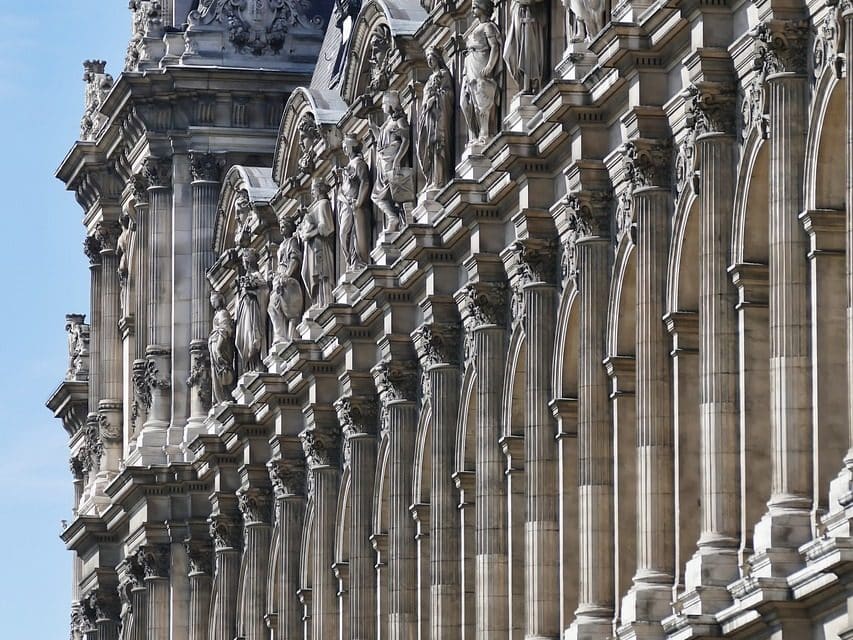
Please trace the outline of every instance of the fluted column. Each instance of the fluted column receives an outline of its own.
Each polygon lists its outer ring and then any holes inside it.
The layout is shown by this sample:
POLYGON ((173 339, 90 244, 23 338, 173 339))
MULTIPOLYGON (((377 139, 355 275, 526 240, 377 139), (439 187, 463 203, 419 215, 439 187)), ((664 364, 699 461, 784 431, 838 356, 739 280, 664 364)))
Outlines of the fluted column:
POLYGON ((210 407, 211 399, 211 376, 207 340, 211 325, 211 307, 209 301, 210 287, 205 274, 215 260, 213 240, 220 186, 220 165, 217 156, 213 154, 191 152, 189 158, 192 180, 192 256, 191 260, 192 284, 192 330, 190 347, 191 373, 189 383, 192 388, 189 418, 184 439, 185 446, 202 432, 202 424, 210 407))
POLYGON ((389 598, 388 605, 388 640, 410 640, 415 637, 417 625, 417 599, 415 525, 409 510, 412 500, 412 471, 414 467, 414 451, 417 423, 417 406, 415 402, 417 379, 417 369, 413 362, 401 360, 386 360, 375 366, 373 371, 382 404, 383 428, 387 430, 389 439, 389 521, 388 532, 389 544, 388 567, 389 598))
POLYGON ((269 636, 265 620, 267 600, 267 575, 269 563, 271 536, 271 491, 263 488, 251 488, 238 491, 238 503, 244 524, 244 540, 238 600, 237 636, 246 640, 261 640, 269 636))
POLYGON ((154 544, 140 548, 136 559, 144 571, 144 581, 146 588, 146 640, 170 640, 170 581, 169 577, 170 557, 170 549, 168 544, 154 544))
POLYGON ((90 329, 89 352, 88 401, 87 430, 88 458, 85 462, 88 471, 84 488, 82 510, 88 509, 90 500, 97 494, 102 492, 106 482, 102 482, 99 488, 96 483, 103 451, 99 436, 99 422, 97 410, 101 395, 102 364, 100 354, 101 315, 102 311, 101 299, 102 295, 103 269, 100 242, 96 235, 87 235, 82 246, 90 264, 90 312, 89 317, 90 329))
POLYGON ((304 459, 283 459, 279 458, 271 461, 267 465, 275 494, 279 551, 278 587, 279 599, 277 603, 278 637, 284 639, 301 638, 303 633, 303 623, 302 619, 303 607, 299 600, 299 589, 301 554, 301 541, 305 508, 306 483, 304 459))
MULTIPOLYGON (((557 304, 555 245, 540 240, 528 239, 516 242, 515 247, 519 269, 514 286, 520 287, 523 303, 522 320, 526 341, 524 414, 524 448, 527 485, 525 525, 526 535, 526 576, 525 583, 527 620, 526 639, 555 638, 560 636, 559 559, 559 524, 556 425, 549 404, 553 397, 551 386, 553 353, 555 340, 557 304)), ((494 384, 498 390, 501 384, 496 380, 494 384)))
MULTIPOLYGON (((331 424, 315 424, 300 433, 310 476, 309 485, 312 489, 314 502, 313 526, 311 531, 313 556, 311 564, 311 626, 312 638, 335 638, 338 619, 336 607, 337 603, 337 582, 332 567, 334 560, 334 540, 337 497, 340 483, 339 460, 339 447, 340 435, 331 424)), ((319 417, 316 408, 308 408, 309 415, 314 414, 313 418, 305 420, 310 424, 319 417)))
MULTIPOLYGON (((134 199, 136 231, 134 237, 134 278, 133 285, 135 296, 133 303, 135 322, 134 326, 135 346, 132 367, 132 380, 134 395, 133 405, 130 412, 132 422, 129 431, 135 437, 141 430, 143 425, 147 420, 150 407, 150 389, 147 382, 147 363, 145 356, 149 340, 148 308, 151 292, 151 285, 148 275, 150 271, 151 247, 148 183, 142 172, 131 177, 131 186, 134 199)), ((134 441, 130 446, 135 449, 134 441)))
POLYGON ((121 625, 119 619, 120 605, 118 595, 114 588, 111 590, 101 587, 89 593, 83 605, 84 615, 87 621, 84 636, 86 640, 119 640, 121 625))
POLYGON ((210 610, 209 631, 209 640, 233 640, 236 632, 237 602, 238 585, 240 566, 240 538, 241 530, 239 524, 235 519, 223 514, 217 514, 210 517, 210 533, 214 543, 214 571, 210 610))
POLYGON ((577 459, 578 505, 578 606, 568 638, 599 638, 609 634, 614 613, 614 537, 613 514, 614 492, 613 439, 609 393, 609 379, 603 361, 606 354, 606 334, 611 265, 610 216, 610 199, 608 191, 579 191, 569 197, 570 223, 575 230, 575 246, 580 309, 578 344, 577 459))
MULTIPOLYGON (((634 219, 637 225, 636 337, 637 489, 637 567, 632 587, 622 604, 622 621, 626 623, 658 621, 671 613, 670 603, 674 569, 673 423, 671 399, 671 367, 669 337, 664 323, 666 278, 672 199, 669 189, 670 143, 666 141, 640 138, 624 146, 625 163, 633 194, 634 219)), ((662 636, 662 628, 656 635, 662 636)))
POLYGON ((431 485, 429 510, 430 570, 430 636, 431 640, 459 637, 461 620, 461 596, 460 519, 453 476, 455 469, 456 438, 461 382, 460 372, 461 346, 459 325, 448 323, 423 324, 413 335, 422 368, 428 380, 424 394, 428 395, 431 413, 431 485))
POLYGON ((338 418, 344 437, 344 465, 350 468, 349 568, 349 621, 350 637, 354 640, 368 640, 376 637, 377 630, 376 609, 376 585, 375 554, 371 541, 374 486, 377 458, 377 446, 376 439, 378 415, 375 398, 351 395, 340 398, 335 404, 338 418))
POLYGON ((804 21, 772 21, 758 26, 759 59, 766 79, 770 107, 770 142, 769 286, 772 479, 768 511, 755 528, 754 549, 768 562, 752 561, 757 575, 787 575, 802 562, 796 548, 811 538, 810 510, 812 505, 811 460, 812 430, 808 239, 798 217, 803 207, 802 196, 807 118, 808 83, 805 54, 810 26, 804 21))
POLYGON ((151 285, 149 302, 146 317, 149 329, 149 342, 146 348, 147 380, 151 395, 151 403, 148 418, 139 437, 137 449, 141 456, 141 463, 156 463, 166 461, 164 451, 171 414, 171 346, 172 216, 172 184, 171 177, 172 165, 170 159, 148 158, 142 170, 148 183, 150 232, 150 270, 148 274, 140 274, 142 278, 150 278, 151 285))
POLYGON ((145 585, 143 568, 138 563, 136 557, 129 557, 120 563, 116 569, 119 578, 118 593, 121 605, 120 618, 122 629, 121 640, 146 640, 147 607, 147 590, 145 585))
POLYGON ((185 541, 188 562, 189 594, 189 613, 188 617, 189 625, 188 640, 207 640, 211 601, 213 548, 209 539, 202 540, 190 538, 185 541))

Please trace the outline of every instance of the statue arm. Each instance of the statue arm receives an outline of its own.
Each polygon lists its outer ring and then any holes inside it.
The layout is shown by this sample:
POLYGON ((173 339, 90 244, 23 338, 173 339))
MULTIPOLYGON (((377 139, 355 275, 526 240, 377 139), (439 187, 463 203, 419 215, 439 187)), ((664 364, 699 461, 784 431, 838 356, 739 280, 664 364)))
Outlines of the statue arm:
POLYGON ((487 77, 491 78, 495 73, 500 60, 501 48, 500 38, 496 26, 492 23, 488 23, 488 27, 486 31, 486 36, 490 49, 489 59, 483 71, 483 77, 487 77))
POLYGON ((369 171, 366 163, 362 160, 356 169, 359 182, 359 192, 354 205, 359 208, 366 206, 370 190, 370 186, 369 171))
POLYGON ((335 227, 334 218, 331 205, 327 199, 326 201, 322 202, 318 208, 318 223, 317 227, 319 234, 323 237, 328 237, 334 235, 335 227))
POLYGON ((396 155, 394 159, 393 165, 395 169, 399 169, 401 163, 409 149, 410 143, 410 135, 408 123, 405 118, 401 118, 397 121, 398 127, 397 132, 400 138, 400 144, 396 155))

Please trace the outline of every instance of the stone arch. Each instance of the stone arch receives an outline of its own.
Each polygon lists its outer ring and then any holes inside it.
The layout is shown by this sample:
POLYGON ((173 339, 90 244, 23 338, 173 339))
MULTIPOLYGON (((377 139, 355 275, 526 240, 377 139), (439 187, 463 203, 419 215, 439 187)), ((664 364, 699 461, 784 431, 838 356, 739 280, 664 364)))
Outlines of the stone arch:
POLYGON ((371 40, 375 35, 390 38, 389 49, 389 54, 393 47, 394 34, 390 27, 391 17, 386 4, 378 0, 369 0, 363 6, 354 24, 353 31, 348 44, 349 49, 341 81, 341 96, 347 104, 351 105, 362 95, 366 93, 370 82, 371 58, 370 54, 371 40))
MULTIPOLYGON (((273 160, 272 175, 274 182, 282 187, 290 177, 299 175, 300 171, 299 159, 302 154, 300 147, 300 126, 305 118, 313 119, 314 124, 319 128, 320 120, 316 104, 309 90, 303 87, 298 87, 288 98, 280 124, 273 160)), ((319 143, 319 135, 315 145, 319 143)))
POLYGON ((845 209, 845 163, 838 161, 846 156, 846 141, 844 136, 838 134, 846 129, 845 82, 837 79, 832 65, 826 65, 816 84, 806 143, 805 180, 805 208, 810 209, 845 209))
POLYGON ((430 502, 430 484, 432 464, 431 435, 431 428, 432 414, 430 401, 426 400, 420 409, 416 437, 413 474, 413 504, 425 504, 430 502))
POLYGON ((389 439, 387 433, 381 435, 377 453, 377 467, 374 482, 374 498, 372 508, 372 518, 373 542, 374 548, 377 552, 377 620, 381 622, 386 619, 388 608, 388 596, 389 586, 387 569, 388 551, 389 496, 390 492, 389 467, 389 439))
POLYGON ((456 454, 454 478, 458 488, 462 489, 460 501, 460 526, 462 577, 462 600, 460 609, 465 626, 466 635, 473 632, 476 559, 474 498, 474 479, 476 455, 477 413, 477 375, 473 365, 468 365, 465 369, 463 376, 456 436, 456 454))
POLYGON ((554 352, 555 356, 553 370, 553 386, 556 397, 567 398, 576 398, 578 385, 578 292, 576 283, 572 279, 567 285, 561 297, 558 310, 557 327, 554 352))
POLYGON ((274 224, 275 218, 269 203, 278 191, 272 177, 271 168, 251 167, 236 165, 229 170, 224 178, 219 199, 220 210, 217 215, 214 236, 214 250, 217 255, 221 255, 229 248, 234 247, 234 238, 237 225, 237 200, 242 191, 246 192, 258 219, 253 224, 254 231, 274 224))
POLYGON ((769 145, 762 139, 758 130, 753 128, 749 133, 744 143, 741 159, 739 164, 733 215, 732 250, 732 264, 753 263, 766 265, 768 261, 769 207, 769 145))
POLYGON ((634 356, 635 350, 635 339, 636 273, 634 255, 634 244, 627 233, 620 240, 617 246, 612 275, 608 306, 607 351, 609 356, 626 355, 634 356))

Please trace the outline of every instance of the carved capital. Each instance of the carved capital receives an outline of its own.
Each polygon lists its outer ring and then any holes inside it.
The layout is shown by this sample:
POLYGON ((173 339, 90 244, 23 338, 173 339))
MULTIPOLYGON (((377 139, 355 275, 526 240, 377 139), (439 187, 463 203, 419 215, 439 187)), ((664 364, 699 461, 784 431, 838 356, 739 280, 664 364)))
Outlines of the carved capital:
POLYGON ((99 588, 88 593, 84 601, 83 612, 90 628, 95 628, 97 621, 118 621, 120 608, 118 593, 99 588))
POLYGON ((320 467, 333 467, 338 465, 339 459, 339 434, 333 430, 312 428, 301 431, 300 437, 308 466, 311 470, 320 467))
POLYGON ((126 558, 115 568, 119 579, 118 592, 123 601, 128 600, 131 591, 144 588, 144 569, 138 561, 137 556, 131 556, 126 558))
POLYGON ((189 564, 188 575, 205 575, 212 576, 213 572, 213 547, 209 539, 198 539, 188 538, 184 542, 189 564))
POLYGON ((145 578, 153 579, 156 578, 168 578, 170 567, 170 548, 168 544, 154 544, 141 547, 137 553, 137 561, 142 568, 145 578))
POLYGON ((304 496, 306 491, 306 474, 304 461, 300 460, 282 459, 280 458, 269 461, 267 464, 275 496, 278 500, 290 496, 304 496))
POLYGON ((622 146, 623 159, 627 178, 633 189, 652 187, 668 188, 670 184, 670 172, 672 152, 670 140, 638 138, 622 146))
POLYGON ((69 468, 75 481, 83 480, 85 469, 84 464, 79 453, 78 454, 69 458, 69 468))
POLYGON ((694 129, 696 136, 711 133, 721 133, 734 135, 736 120, 736 108, 737 94, 734 86, 730 84, 706 82, 689 85, 687 91, 689 98, 689 115, 687 125, 694 129))
POLYGON ((91 266, 99 265, 101 262, 101 243, 95 235, 87 235, 83 242, 83 250, 89 261, 91 266))
POLYGON ((237 494, 238 502, 238 506, 246 526, 265 524, 269 524, 271 519, 271 490, 266 488, 251 487, 238 490, 237 494))
POLYGON ((132 175, 129 183, 132 194, 137 205, 141 204, 146 205, 148 202, 148 193, 149 183, 143 172, 132 175))
POLYGON ((460 365, 462 353, 461 334, 461 325, 457 323, 432 323, 421 325, 412 335, 415 346, 423 369, 427 369, 431 366, 441 364, 460 365))
POLYGON ((150 189, 157 188, 170 188, 172 183, 172 163, 171 158, 160 158, 148 157, 144 162, 142 168, 142 173, 148 184, 150 189))
POLYGON ((241 545, 241 538, 242 528, 239 522, 235 522, 234 518, 221 514, 211 516, 209 520, 210 528, 210 536, 213 540, 216 551, 231 550, 239 550, 241 545))
POLYGON ((418 380, 417 366, 415 362, 388 359, 381 362, 373 367, 372 371, 379 396, 383 406, 387 406, 389 402, 400 401, 411 401, 416 400, 418 380))
POLYGON ((219 182, 222 168, 222 162, 215 154, 209 153, 195 152, 193 151, 189 153, 189 158, 192 182, 219 182))
POLYGON ((378 411, 376 398, 367 396, 344 396, 337 400, 334 404, 344 437, 348 439, 357 435, 375 435, 378 417, 378 411))
POLYGON ((540 283, 555 284, 557 276, 557 240, 544 240, 536 238, 528 238, 515 241, 510 249, 516 254, 518 268, 518 280, 521 285, 533 283, 540 283))
POLYGON ((611 213, 612 191, 597 190, 593 191, 583 190, 571 193, 568 197, 566 202, 568 211, 569 225, 570 229, 576 232, 575 240, 591 237, 609 238, 611 233, 611 213))
POLYGON ((755 41, 756 58, 754 64, 757 69, 761 69, 765 77, 782 73, 805 74, 807 69, 809 36, 811 29, 808 20, 770 20, 759 24, 750 32, 755 41))
POLYGON ((480 282, 476 283, 469 283, 462 291, 464 305, 467 310, 467 317, 466 328, 471 329, 485 325, 495 325, 503 327, 507 325, 508 287, 505 282, 480 282))

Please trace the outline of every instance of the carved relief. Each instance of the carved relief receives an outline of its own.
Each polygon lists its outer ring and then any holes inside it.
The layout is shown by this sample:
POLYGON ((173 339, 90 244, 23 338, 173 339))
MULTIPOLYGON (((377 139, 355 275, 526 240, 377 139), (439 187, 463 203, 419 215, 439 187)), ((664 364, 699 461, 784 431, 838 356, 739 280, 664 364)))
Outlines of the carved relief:
POLYGON ((516 240, 510 248, 516 255, 518 267, 518 279, 521 284, 525 284, 537 282, 555 283, 557 272, 556 240, 550 241, 532 238, 516 240))
POLYGON ((128 315, 129 307, 128 292, 127 288, 130 269, 130 252, 134 234, 136 230, 136 225, 127 213, 123 213, 120 219, 120 232, 116 244, 116 254, 119 259, 117 273, 121 289, 121 304, 124 315, 128 315))
POLYGON ((189 538, 184 541, 189 565, 188 575, 191 577, 194 575, 203 575, 212 576, 213 572, 213 548, 210 540, 206 539, 199 539, 189 538))
POLYGON ((88 259, 89 259, 90 265, 94 266, 100 264, 101 260, 101 245, 97 238, 93 235, 87 235, 83 242, 83 250, 88 259))
POLYGON ((137 561, 142 568, 146 578, 168 578, 170 566, 170 548, 168 544, 154 544, 141 547, 137 553, 137 561))
POLYGON ((163 30, 161 1, 157 0, 130 0, 129 7, 133 14, 132 25, 132 35, 127 50, 125 60, 125 71, 135 71, 143 55, 143 45, 145 37, 161 37, 163 30))
POLYGON ((622 149, 625 171, 632 189, 651 187, 666 188, 670 186, 671 144, 669 140, 651 139, 640 138, 625 144, 622 149))
POLYGON ((413 334, 413 339, 421 364, 424 369, 437 364, 445 364, 458 365, 461 360, 461 328, 459 324, 443 323, 422 324, 413 334))
POLYGON ((410 143, 409 122, 400 102, 399 94, 395 91, 386 91, 383 96, 382 107, 385 119, 380 128, 369 122, 375 142, 375 179, 371 199, 383 214, 384 220, 384 232, 389 233, 403 230, 407 225, 403 204, 415 200, 414 185, 414 169, 406 165, 410 143))
POLYGON ((379 92, 385 91, 388 87, 391 71, 391 63, 390 59, 392 43, 392 35, 387 25, 380 24, 370 38, 368 65, 370 75, 367 90, 368 95, 374 95, 379 92))
POLYGON ((301 431, 300 437, 308 466, 312 470, 317 467, 332 466, 337 466, 338 462, 338 447, 339 435, 336 431, 320 429, 315 427, 301 431))
POLYGON ((735 127, 735 105, 737 96, 733 85, 718 83, 704 82, 702 83, 689 85, 687 92, 689 99, 689 110, 688 127, 694 128, 697 136, 709 133, 718 133, 733 134, 735 127))
POLYGON ((89 325, 85 324, 85 314, 66 314, 65 328, 67 335, 68 357, 68 366, 65 379, 69 381, 87 381, 89 377, 89 351, 90 329, 89 325))
POLYGON ((313 147, 320 137, 320 133, 313 113, 307 112, 300 118, 297 128, 299 135, 299 145, 300 155, 297 162, 301 174, 311 174, 315 169, 316 154, 313 147))
POLYGON ((576 243, 578 236, 578 232, 574 229, 570 228, 561 246, 561 284, 564 289, 568 287, 571 282, 577 283, 577 248, 576 243))
POLYGON ((468 311, 474 327, 485 325, 495 325, 505 327, 507 323, 508 286, 503 282, 494 283, 488 282, 470 283, 464 288, 463 293, 468 311))
POLYGON ((611 233, 611 222, 610 215, 612 196, 611 191, 579 191, 571 194, 567 199, 567 205, 570 228, 576 231, 578 238, 587 238, 592 237, 609 238, 611 233))
POLYGON ((354 436, 375 434, 378 417, 377 406, 374 398, 366 397, 345 396, 337 400, 334 404, 343 436, 343 458, 345 466, 351 463, 351 440, 354 436))
POLYGON ((84 113, 81 123, 80 139, 84 141, 90 141, 95 139, 101 131, 108 120, 100 111, 101 106, 114 85, 113 77, 105 72, 106 61, 97 60, 88 60, 83 63, 84 67, 85 96, 84 113))
MULTIPOLYGON (((164 391, 171 388, 171 382, 168 376, 162 375, 154 359, 150 358, 147 362, 146 369, 146 380, 150 390, 159 390, 164 391)), ((149 351, 150 356, 168 355, 168 351, 163 354, 149 351)))
POLYGON ((756 67, 761 66, 765 76, 780 73, 806 73, 808 57, 808 43, 810 32, 810 26, 808 20, 775 20, 760 23, 750 32, 756 43, 756 67))
POLYGON ((134 394, 134 401, 131 410, 131 437, 135 436, 147 417, 151 407, 152 398, 151 395, 151 389, 148 382, 148 365, 146 360, 137 360, 133 362, 132 379, 134 394))
POLYGON ((116 424, 109 416, 104 413, 98 414, 99 434, 101 441, 114 441, 121 440, 121 423, 116 424))
POLYGON ((270 490, 261 488, 244 488, 237 491, 238 506, 246 526, 261 524, 269 524, 271 517, 271 509, 270 490))
POLYGON ((170 188, 172 179, 172 163, 170 158, 161 158, 147 157, 142 166, 142 174, 148 184, 149 188, 170 188))
POLYGON ((416 398, 418 381, 417 366, 413 361, 385 360, 373 367, 372 371, 380 398, 384 406, 393 401, 410 401, 416 398))
POLYGON ((99 245, 101 253, 115 253, 117 245, 121 232, 121 226, 119 222, 113 221, 106 221, 102 220, 97 223, 93 234, 99 245))
POLYGON ((190 374, 187 380, 187 385, 194 389, 205 411, 210 408, 212 401, 212 392, 211 365, 210 356, 207 347, 203 344, 194 344, 190 346, 191 366, 190 374))
POLYGON ((117 593, 109 592, 102 588, 89 592, 84 601, 83 612, 88 628, 85 632, 95 629, 97 621, 107 620, 118 621, 120 609, 118 595, 117 593))
POLYGON ((826 12, 824 18, 818 26, 813 48, 813 63, 815 79, 819 77, 825 67, 831 66, 837 78, 841 78, 844 65, 845 27, 842 17, 843 5, 848 3, 837 0, 827 0, 826 5, 826 12))
POLYGON ((425 190, 437 190, 446 185, 453 173, 453 131, 455 100, 455 86, 453 77, 439 49, 435 47, 429 47, 426 52, 426 61, 431 71, 423 90, 423 101, 418 121, 417 150, 419 163, 426 180, 425 190))
POLYGON ((502 71, 501 56, 501 36, 498 25, 492 20, 494 5, 492 0, 473 0, 471 10, 476 22, 467 34, 465 44, 465 55, 461 88, 461 108, 468 127, 468 145, 482 145, 497 131, 497 112, 500 90, 500 80, 502 71))
POLYGON ((279 458, 267 462, 267 466, 275 495, 278 500, 290 496, 301 496, 305 495, 306 487, 305 467, 303 461, 299 460, 286 460, 279 458))

